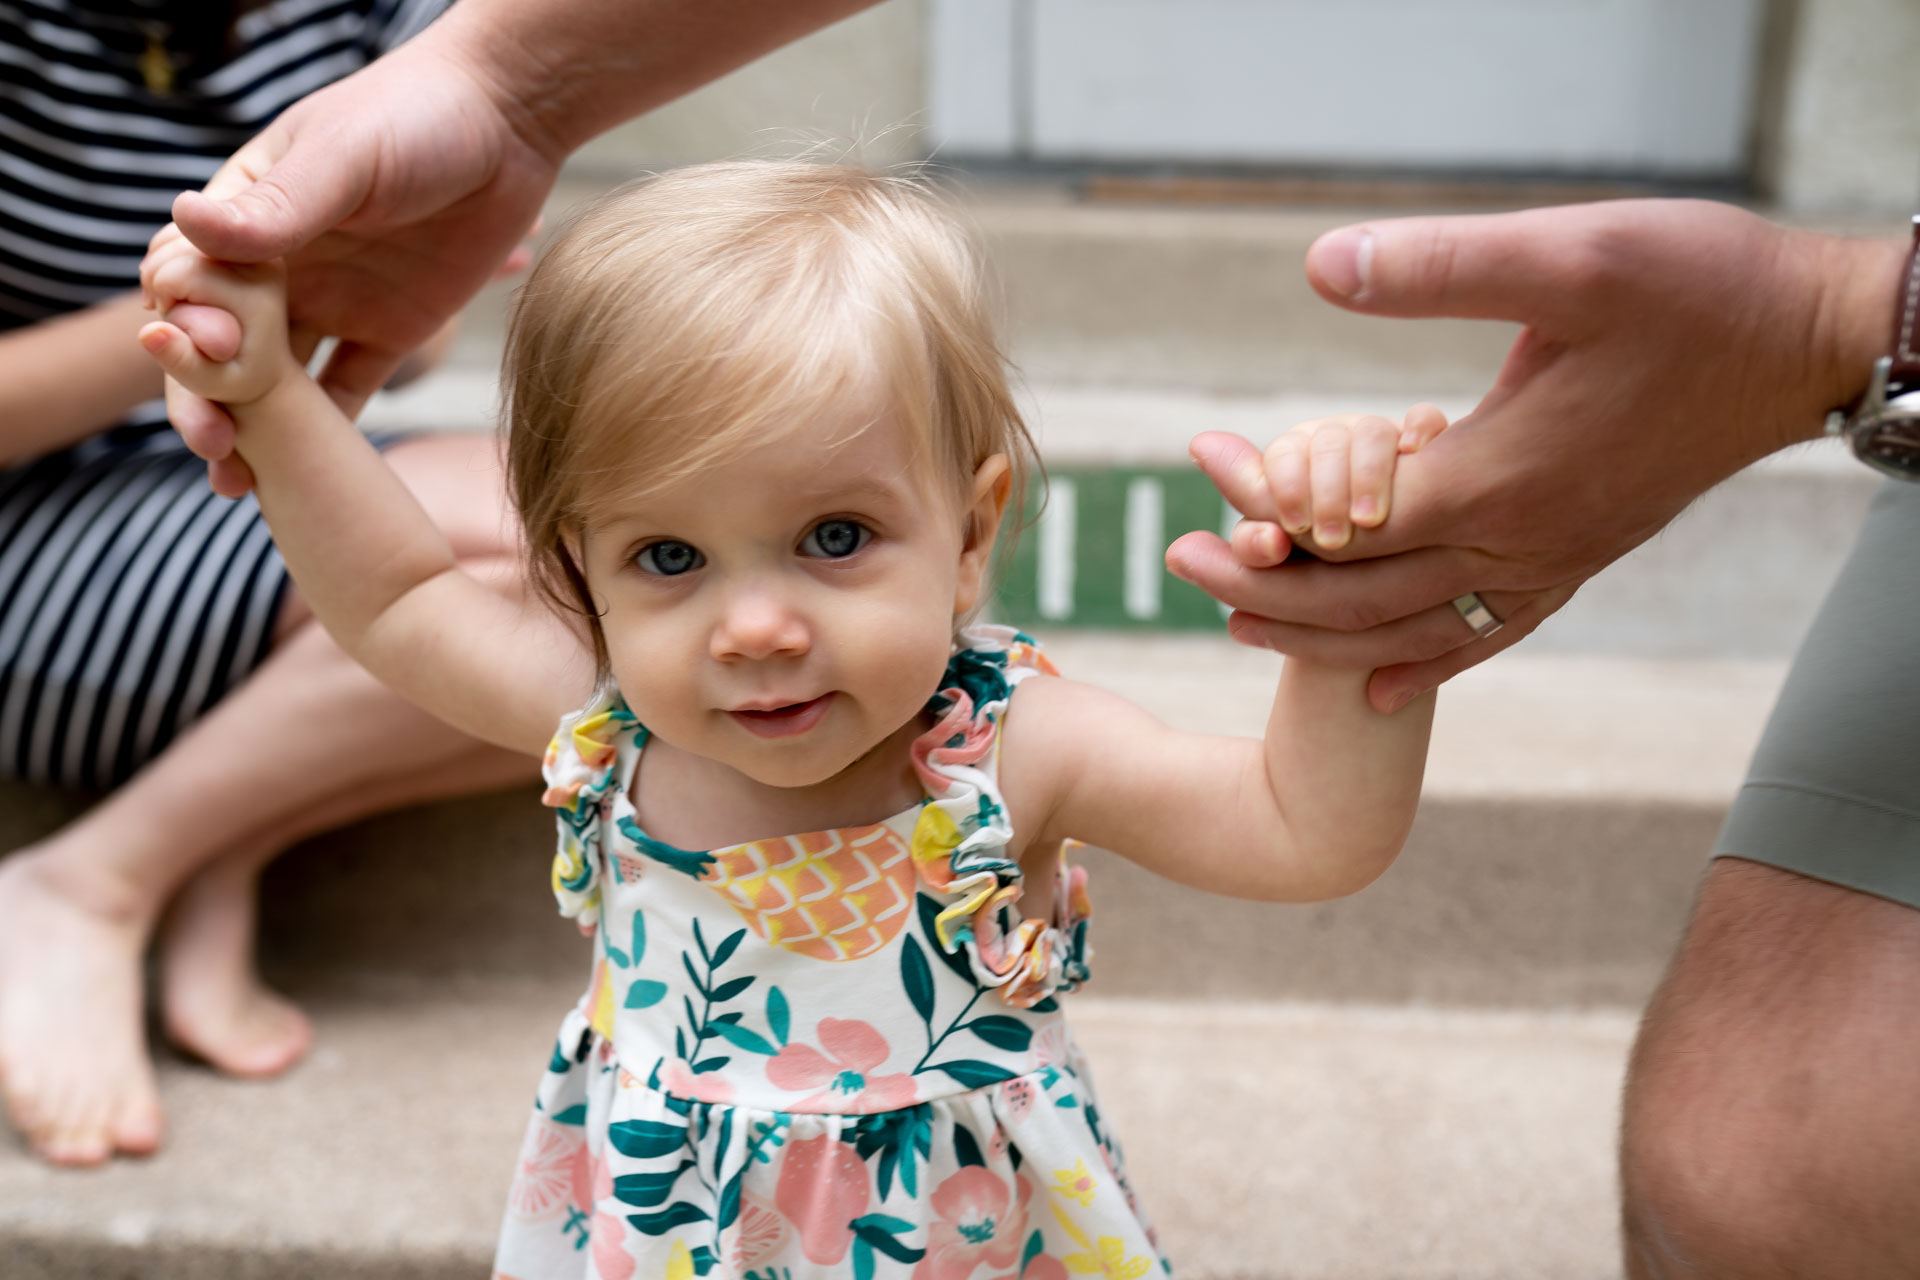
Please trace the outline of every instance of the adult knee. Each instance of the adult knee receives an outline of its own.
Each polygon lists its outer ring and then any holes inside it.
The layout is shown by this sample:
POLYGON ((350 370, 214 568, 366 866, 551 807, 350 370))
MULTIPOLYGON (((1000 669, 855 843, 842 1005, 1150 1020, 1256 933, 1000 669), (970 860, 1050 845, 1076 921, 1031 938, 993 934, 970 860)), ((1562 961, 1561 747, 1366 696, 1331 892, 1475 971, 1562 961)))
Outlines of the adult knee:
POLYGON ((1714 865, 1680 954, 1648 1010, 1631 1063, 1624 1109, 1621 1169, 1625 1260, 1635 1279, 1920 1275, 1920 1018, 1920 912, 1756 864, 1724 860, 1714 865))

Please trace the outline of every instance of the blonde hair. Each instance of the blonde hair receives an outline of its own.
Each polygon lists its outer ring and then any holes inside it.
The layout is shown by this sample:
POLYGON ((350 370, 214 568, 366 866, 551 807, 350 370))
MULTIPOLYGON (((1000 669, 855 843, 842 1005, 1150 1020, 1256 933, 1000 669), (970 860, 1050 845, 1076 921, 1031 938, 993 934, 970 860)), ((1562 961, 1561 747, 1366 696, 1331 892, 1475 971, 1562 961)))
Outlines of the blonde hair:
POLYGON ((592 618, 593 645, 604 672, 607 652, 587 585, 565 537, 590 525, 609 495, 672 483, 855 402, 895 415, 964 496, 980 463, 1001 452, 1013 462, 1015 512, 1033 459, 1032 442, 1011 395, 990 315, 987 274, 968 236, 922 180, 827 163, 737 161, 678 169, 621 187, 573 217, 519 290, 509 330, 504 388, 509 484, 523 527, 533 583, 557 606, 592 618))

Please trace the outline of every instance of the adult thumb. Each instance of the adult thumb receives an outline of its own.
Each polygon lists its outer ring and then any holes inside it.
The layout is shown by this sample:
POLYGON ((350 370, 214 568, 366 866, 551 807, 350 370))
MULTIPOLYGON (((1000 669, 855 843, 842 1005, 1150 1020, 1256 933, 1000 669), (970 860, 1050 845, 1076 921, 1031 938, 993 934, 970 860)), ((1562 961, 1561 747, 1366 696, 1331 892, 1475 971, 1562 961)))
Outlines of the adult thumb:
POLYGON ((289 254, 345 220, 363 202, 371 181, 358 148, 328 142, 300 129, 303 118, 276 123, 229 158, 202 192, 183 192, 173 201, 173 219, 190 241, 211 257, 234 262, 264 261, 289 254))
POLYGON ((1307 251, 1306 268, 1310 283, 1323 298, 1346 309, 1386 316, 1417 317, 1441 316, 1535 322, 1566 297, 1570 255, 1586 230, 1582 209, 1554 209, 1505 214, 1422 217, 1379 221, 1340 228, 1320 236, 1307 251))

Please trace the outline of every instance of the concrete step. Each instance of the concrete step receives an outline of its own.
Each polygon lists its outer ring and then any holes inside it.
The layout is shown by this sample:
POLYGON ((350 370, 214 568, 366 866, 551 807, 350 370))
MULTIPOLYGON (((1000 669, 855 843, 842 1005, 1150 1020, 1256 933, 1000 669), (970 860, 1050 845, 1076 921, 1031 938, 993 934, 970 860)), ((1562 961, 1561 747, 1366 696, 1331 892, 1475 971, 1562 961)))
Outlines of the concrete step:
MULTIPOLYGON (((1461 677, 1443 695, 1425 798, 1407 852, 1379 883, 1350 900, 1299 907, 1225 901, 1162 882, 1115 858, 1093 851, 1097 990, 1104 996, 1237 1000, 1309 999, 1531 1007, 1637 1005, 1652 989, 1683 923, 1696 878, 1783 672, 1779 663, 1685 662, 1524 656, 1524 651, 1461 677)), ((531 974, 576 981, 585 955, 573 927, 555 916, 546 885, 552 821, 530 793, 515 792, 399 813, 312 841, 276 864, 264 882, 266 963, 282 981, 329 974, 502 977, 531 974)), ((1062 634, 1048 646, 1067 672, 1127 694, 1167 721, 1197 729, 1252 734, 1262 731, 1279 659, 1211 636, 1062 634)), ((11 846, 52 825, 64 812, 60 797, 11 791, 0 802, 11 846)))
MULTIPOLYGON (((1623 1012, 1522 1014, 1079 998, 1073 1012, 1146 1208, 1187 1280, 1517 1280, 1609 1280, 1617 1275, 1612 1140, 1631 1017, 1623 1012)), ((523 982, 333 985, 298 992, 317 1013, 319 1049, 282 1082, 244 1085, 174 1062, 162 1074, 175 1135, 158 1157, 90 1172, 52 1171, 0 1138, 0 1272, 10 1280, 303 1280, 447 1280, 484 1275, 530 1097, 570 989, 523 982)))
MULTIPOLYGON (((1302 388, 1387 394, 1477 394, 1489 384, 1516 329, 1491 322, 1441 321, 1412 325, 1350 315, 1322 302, 1307 285, 1302 265, 1306 248, 1324 231, 1382 212, 1364 209, 1247 209, 1079 203, 1057 187, 974 184, 957 188, 962 207, 975 226, 1003 284, 1008 336, 1016 365, 1035 382, 1196 389, 1215 393, 1270 394, 1302 388)), ((493 364, 504 330, 509 283, 485 290, 467 310, 460 357, 482 367, 493 364)), ((558 186, 546 206, 546 227, 559 227, 571 210, 607 189, 607 182, 569 178, 558 186)))

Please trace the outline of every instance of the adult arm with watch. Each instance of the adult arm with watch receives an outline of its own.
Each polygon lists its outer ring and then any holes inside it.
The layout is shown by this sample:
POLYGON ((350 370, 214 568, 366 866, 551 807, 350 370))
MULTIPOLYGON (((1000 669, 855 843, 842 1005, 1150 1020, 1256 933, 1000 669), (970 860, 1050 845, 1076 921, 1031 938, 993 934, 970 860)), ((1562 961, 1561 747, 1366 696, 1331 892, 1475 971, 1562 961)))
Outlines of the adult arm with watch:
MULTIPOLYGON (((1848 405, 1855 445, 1885 462, 1896 442, 1866 395, 1877 358, 1902 364, 1892 322, 1913 278, 1907 237, 1852 240, 1781 228, 1728 206, 1679 201, 1639 201, 1494 216, 1387 221, 1330 233, 1311 249, 1307 268, 1320 293, 1342 306, 1388 316, 1458 315, 1519 321, 1524 327, 1494 388, 1474 413, 1399 465, 1393 516, 1318 562, 1245 569, 1213 535, 1189 534, 1168 553, 1172 567, 1245 611, 1232 622, 1238 639, 1320 659, 1376 668, 1369 696, 1388 707, 1513 644, 1568 599, 1581 582, 1661 528, 1702 491, 1766 453, 1817 436, 1830 409, 1848 405), (1449 601, 1473 591, 1509 625, 1479 639, 1449 601)), ((1718 844, 1681 949, 1648 1010, 1628 1073, 1621 1155, 1626 1267, 1633 1278, 1920 1274, 1920 913, 1920 485, 1889 480, 1797 661, 1718 844)), ((1248 515, 1276 518, 1253 447, 1218 435, 1195 447, 1203 466, 1248 515)))

